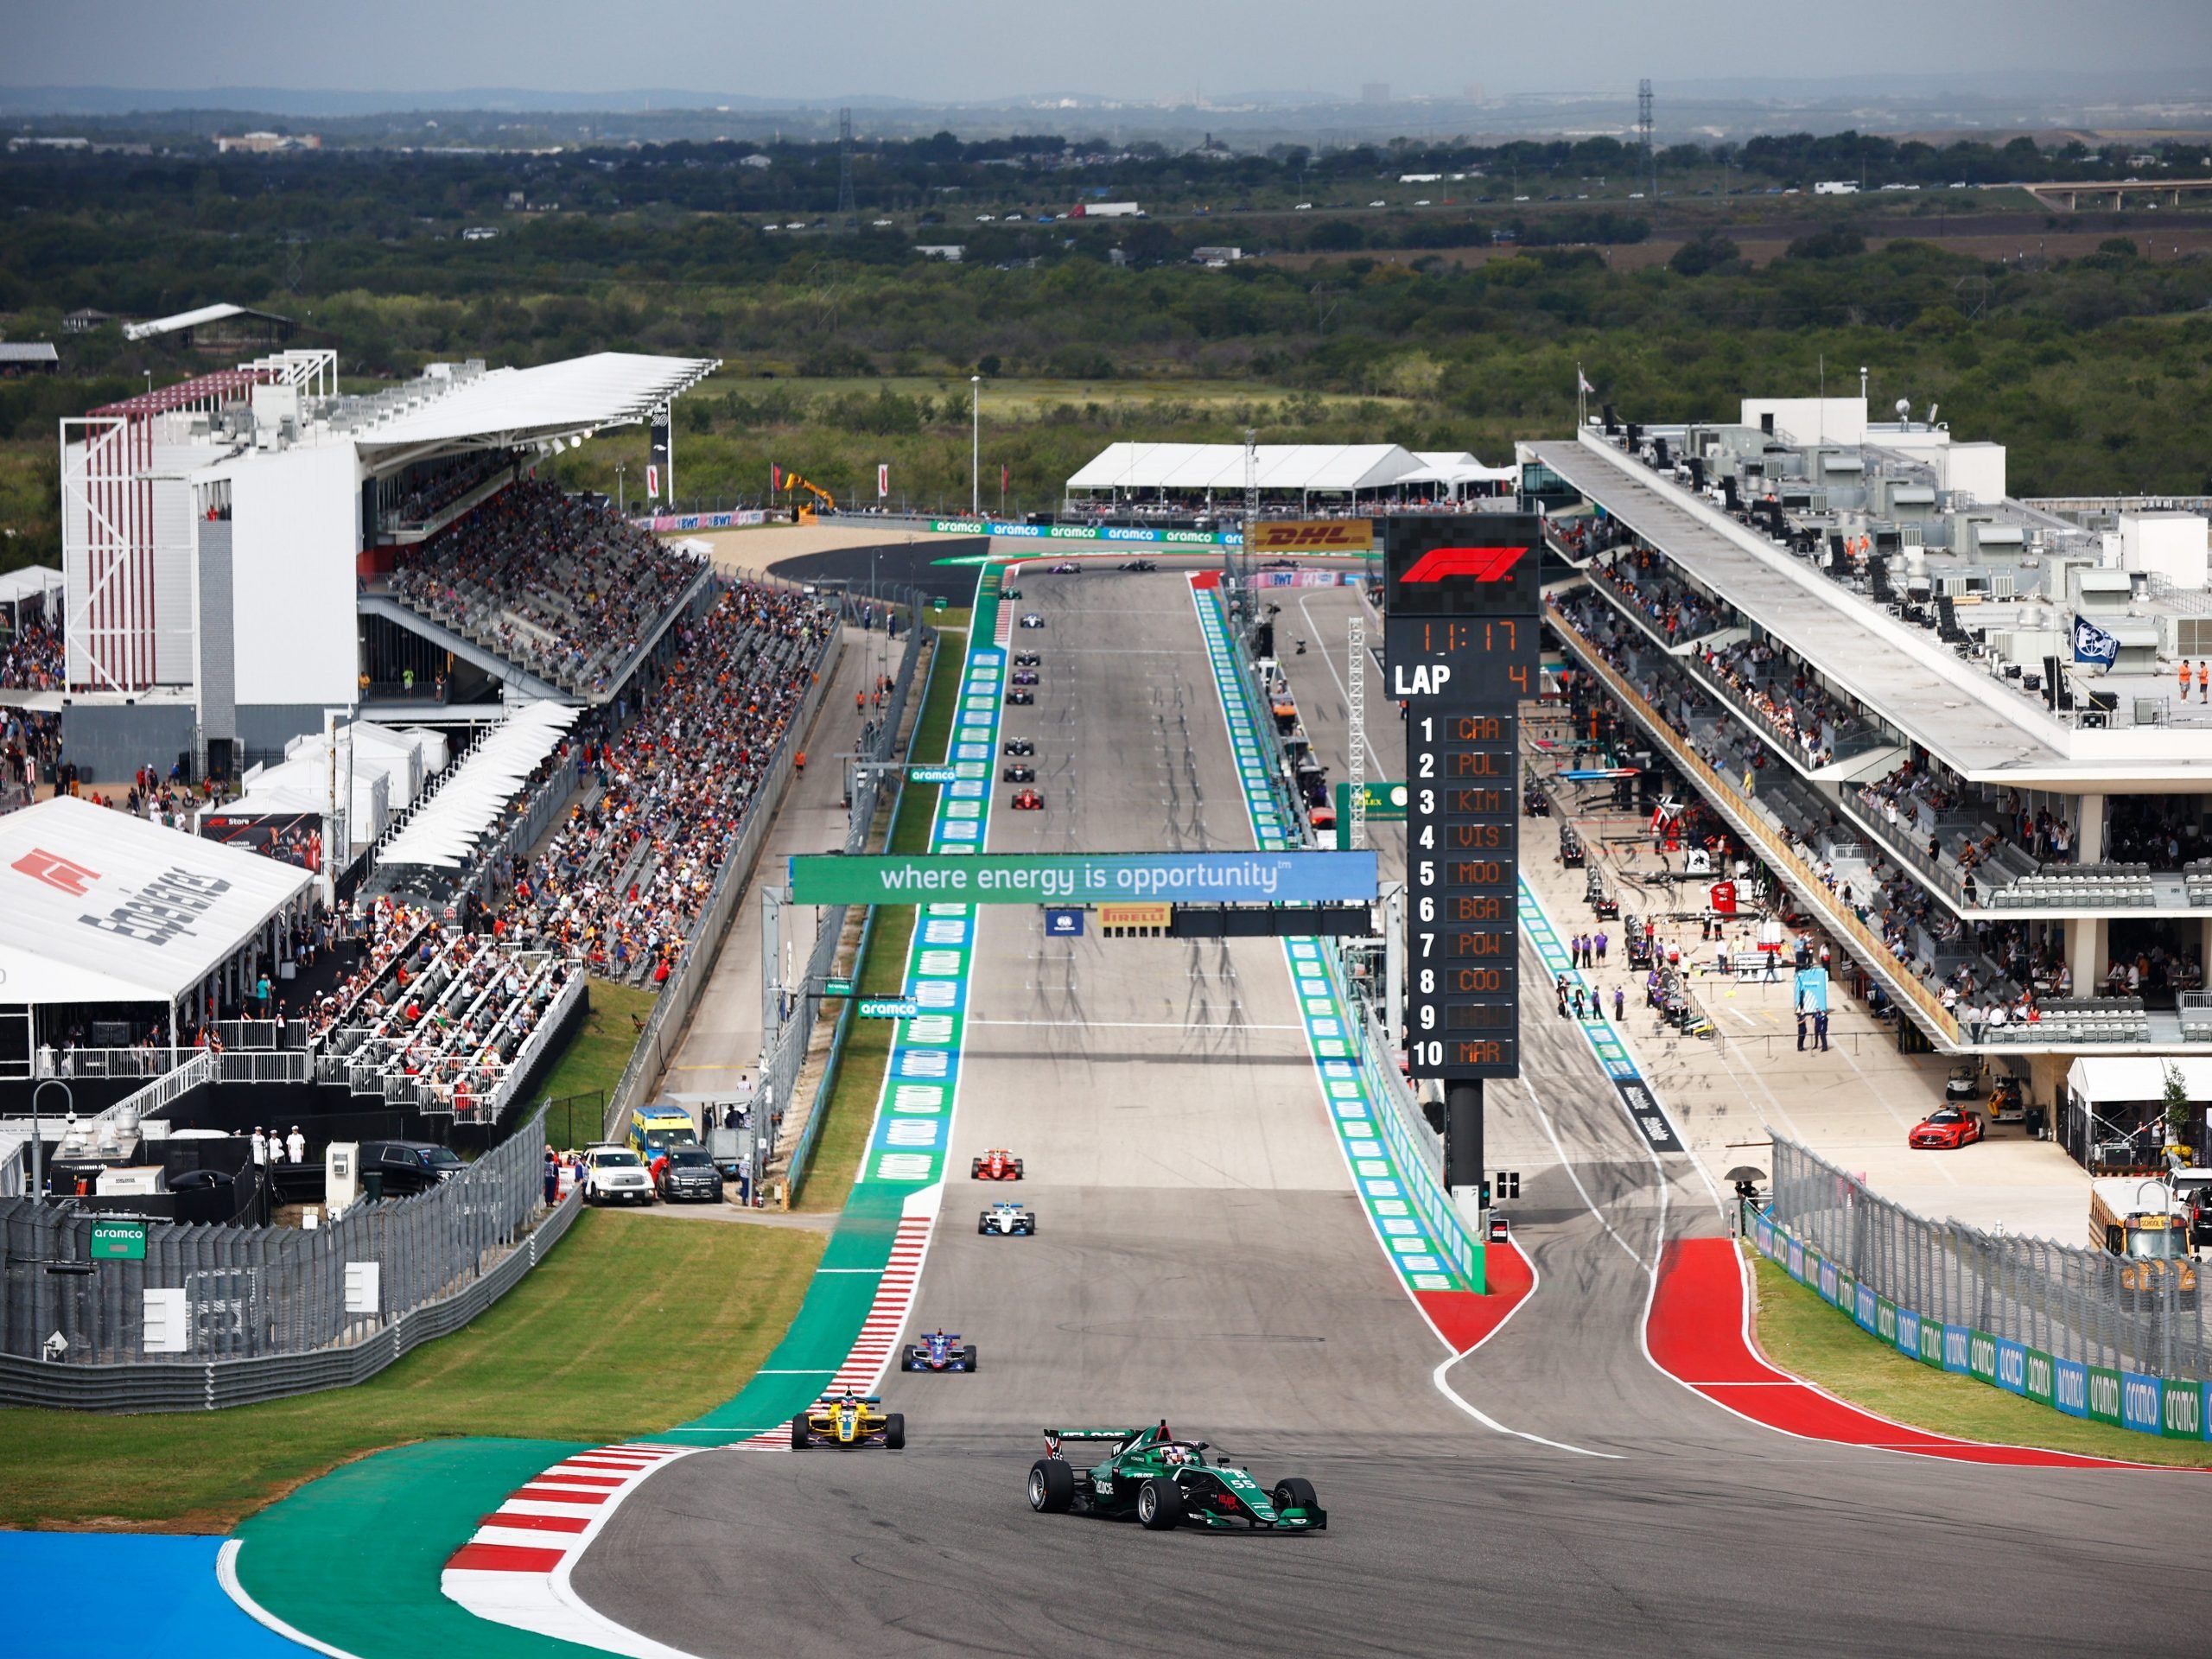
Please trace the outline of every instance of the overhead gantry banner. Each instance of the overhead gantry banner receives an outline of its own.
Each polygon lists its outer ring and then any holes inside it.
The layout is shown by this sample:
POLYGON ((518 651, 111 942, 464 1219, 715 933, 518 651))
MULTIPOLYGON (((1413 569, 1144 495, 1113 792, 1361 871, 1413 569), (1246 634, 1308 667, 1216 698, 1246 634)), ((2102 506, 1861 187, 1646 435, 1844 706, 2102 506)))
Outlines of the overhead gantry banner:
POLYGON ((792 903, 810 906, 903 904, 943 900, 975 904, 1074 904, 1144 900, 1213 904, 1274 904, 1373 903, 1377 897, 1378 871, 1376 853, 1370 851, 1229 853, 1135 853, 1078 855, 795 855, 788 861, 792 903))

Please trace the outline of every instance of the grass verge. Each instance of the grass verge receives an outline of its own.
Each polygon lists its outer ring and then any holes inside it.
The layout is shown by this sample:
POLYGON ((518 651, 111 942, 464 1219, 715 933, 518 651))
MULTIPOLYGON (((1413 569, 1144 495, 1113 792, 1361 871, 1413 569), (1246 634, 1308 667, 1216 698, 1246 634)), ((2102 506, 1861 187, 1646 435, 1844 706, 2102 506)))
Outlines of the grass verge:
MULTIPOLYGON (((879 1020, 852 1021, 796 1210, 821 1214, 842 1209, 873 1125, 896 1021, 879 1020)), ((966 633, 947 631, 940 634, 916 732, 912 759, 920 762, 939 762, 945 756, 966 657, 966 633)), ((855 993, 866 996, 893 996, 902 991, 915 914, 913 906, 880 906, 867 953, 856 977, 855 993)), ((897 854, 925 852, 938 804, 938 785, 909 783, 905 787, 890 830, 888 850, 897 854)))
POLYGON ((505 1299, 461 1332, 424 1345, 361 1386, 224 1411, 125 1417, 33 1409, 0 1409, 0 1528, 219 1533, 328 1469, 382 1448, 428 1439, 479 1434, 603 1441, 656 1430, 701 1414, 735 1393, 785 1332, 817 1267, 826 1237, 816 1231, 592 1211, 505 1299))
MULTIPOLYGON (((561 1103, 571 1096, 599 1091, 603 1099, 610 1097, 636 1046, 640 1025, 650 1014, 656 996, 652 991, 594 978, 588 983, 588 1007, 582 1022, 554 1063, 540 1090, 540 1096, 561 1103)), ((547 1117, 546 1139, 556 1147, 569 1150, 601 1140, 604 1123, 588 1099, 573 1106, 556 1103, 547 1117)))
POLYGON ((1967 1376, 1935 1370, 1875 1340, 1775 1264, 1752 1252, 1758 1293, 1757 1332, 1759 1345, 1774 1363, 1881 1416, 1942 1434, 2146 1463, 2212 1468, 2212 1443, 2171 1440, 2069 1416, 1967 1376))

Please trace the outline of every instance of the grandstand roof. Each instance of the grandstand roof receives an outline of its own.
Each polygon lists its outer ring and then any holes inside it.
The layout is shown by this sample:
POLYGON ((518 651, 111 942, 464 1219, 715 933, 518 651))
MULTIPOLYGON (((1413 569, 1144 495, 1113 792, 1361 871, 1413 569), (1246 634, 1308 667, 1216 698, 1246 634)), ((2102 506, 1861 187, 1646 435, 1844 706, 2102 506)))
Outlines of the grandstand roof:
POLYGON ((639 422, 715 372, 720 361, 607 353, 536 367, 497 369, 467 380, 446 394, 353 435, 363 452, 401 449, 425 453, 586 436, 601 427, 639 422))
POLYGON ((249 317, 289 326, 292 320, 271 313, 230 303, 216 303, 167 317, 124 325, 125 339, 137 340, 189 330, 212 323, 245 317, 249 317))
POLYGON ((0 817, 0 1004, 173 1001, 198 983, 309 887, 313 877, 294 868, 65 795, 0 817))
MULTIPOLYGON (((1115 443, 1068 479, 1069 490, 1148 490, 1241 492, 1245 486, 1245 451, 1242 445, 1115 443)), ((1401 446, 1264 445, 1256 447, 1257 485, 1262 492, 1338 493, 1385 488, 1421 469, 1422 461, 1401 446)))
POLYGON ((66 584, 63 572, 53 567, 34 564, 0 574, 0 604, 12 604, 63 589, 66 584))
POLYGON ((547 701, 523 705, 479 743, 378 855, 380 864, 456 868, 480 840, 497 829, 506 805, 540 763, 557 747, 564 732, 583 712, 577 707, 547 701))

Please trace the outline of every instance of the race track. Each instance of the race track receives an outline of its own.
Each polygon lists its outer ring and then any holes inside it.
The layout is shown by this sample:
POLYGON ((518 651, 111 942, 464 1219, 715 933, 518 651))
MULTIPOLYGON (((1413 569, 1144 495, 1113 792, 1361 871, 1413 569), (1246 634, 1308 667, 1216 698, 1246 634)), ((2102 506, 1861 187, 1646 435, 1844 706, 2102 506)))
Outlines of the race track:
MULTIPOLYGON (((573 1590, 607 1618, 671 1648, 702 1656, 1001 1653, 1323 1654, 1898 1652, 2202 1653, 2212 1598, 2201 1573, 2157 1567, 2212 1516, 2212 1484, 2192 1474, 1977 1466, 1797 1439, 1745 1420, 1654 1367, 1643 1322, 1662 1245, 1723 1232, 1713 1192, 1685 1157, 1651 1154, 1572 1024, 1540 1002, 1525 1014, 1526 1084, 1491 1088, 1490 1162, 1523 1172, 1517 1232, 1538 1273, 1536 1289, 1483 1348, 1455 1363, 1399 1285, 1351 1187, 1274 942, 1046 941, 1034 911, 982 910, 950 1183, 916 1305, 916 1329, 943 1325, 981 1345, 975 1376, 886 1377, 884 1395, 910 1423, 904 1454, 712 1450, 674 1462, 621 1508, 574 1572, 573 1590), (1135 1424, 1160 1419, 1248 1459, 1260 1478, 1308 1474, 1332 1518, 1321 1535, 1149 1534, 1133 1525, 1029 1513, 1021 1487, 1044 1424, 1135 1424), (1034 1205, 1038 1237, 978 1237, 976 1210, 1002 1194, 1034 1205), (1029 1179, 1003 1191, 963 1179, 969 1154, 1001 1143, 1026 1158, 1029 1179)), ((1047 575, 1031 569, 1016 583, 1050 626, 1012 639, 1045 656, 1036 708, 1007 709, 1005 735, 1036 737, 1043 813, 992 811, 992 851, 1249 847, 1253 844, 1185 579, 1179 574, 1047 575)))

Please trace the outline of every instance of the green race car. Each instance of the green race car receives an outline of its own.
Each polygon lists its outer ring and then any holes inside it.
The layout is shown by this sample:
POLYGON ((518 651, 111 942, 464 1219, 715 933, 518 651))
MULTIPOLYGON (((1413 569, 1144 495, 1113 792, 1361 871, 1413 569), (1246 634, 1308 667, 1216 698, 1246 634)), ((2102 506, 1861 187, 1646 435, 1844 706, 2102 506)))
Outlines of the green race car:
POLYGON ((1186 1522, 1216 1528, 1243 1527, 1288 1530, 1324 1530, 1328 1521, 1308 1480, 1287 1476, 1268 1491, 1241 1465, 1207 1458, 1208 1444, 1176 1440, 1164 1421, 1154 1428, 1046 1429, 1046 1454, 1032 1464, 1027 1491, 1032 1510, 1044 1513, 1087 1512, 1117 1517, 1132 1514, 1148 1529, 1166 1530, 1186 1522), (1062 1444, 1071 1440, 1111 1441, 1114 1448, 1105 1460, 1084 1470, 1076 1468, 1062 1455, 1062 1444))

